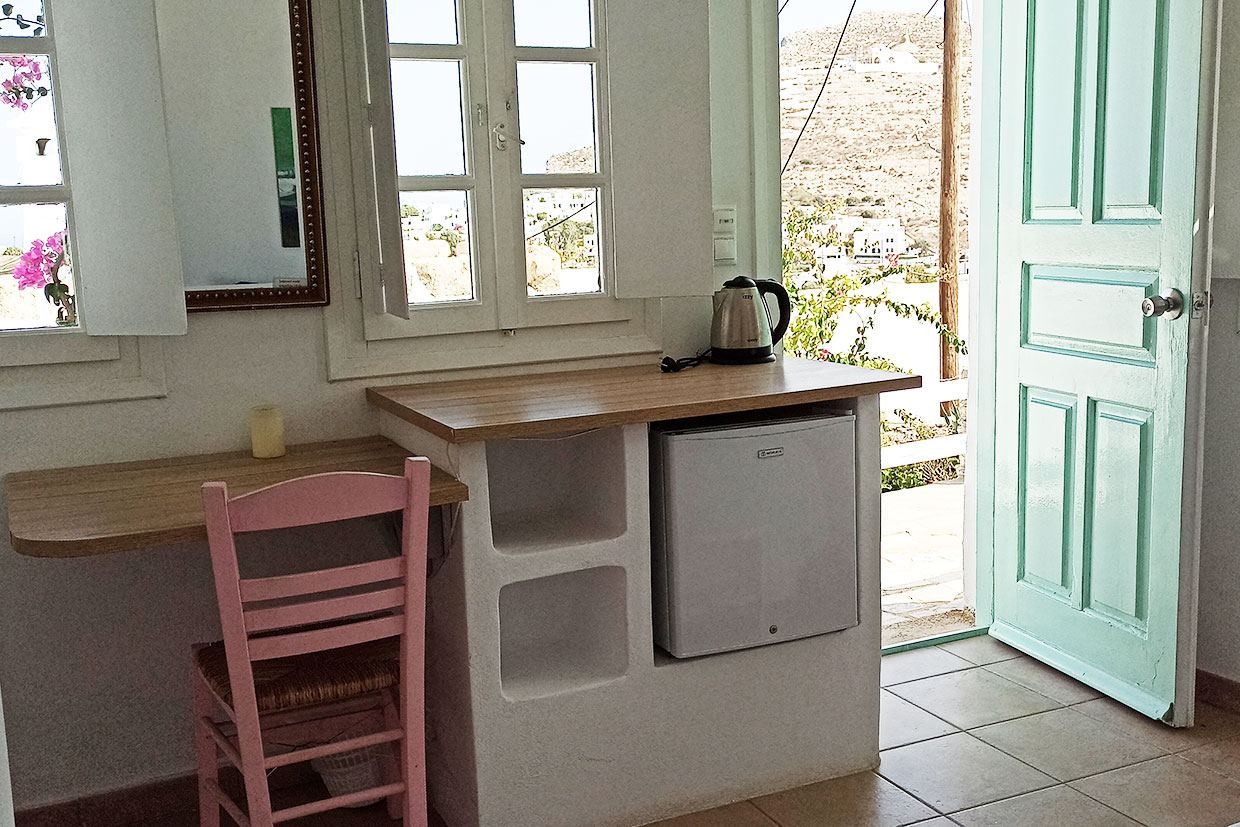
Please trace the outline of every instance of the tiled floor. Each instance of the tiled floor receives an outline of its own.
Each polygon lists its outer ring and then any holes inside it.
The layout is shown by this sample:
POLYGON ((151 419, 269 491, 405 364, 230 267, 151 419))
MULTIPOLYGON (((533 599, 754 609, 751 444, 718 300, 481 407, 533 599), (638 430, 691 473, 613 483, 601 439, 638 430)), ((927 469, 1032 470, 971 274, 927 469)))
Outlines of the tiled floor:
POLYGON ((1196 728, 1177 731, 1145 718, 986 636, 886 657, 883 662, 879 769, 664 822, 656 827, 952 827, 1229 827, 1240 820, 1240 716, 1199 703, 1196 728))
MULTIPOLYGON (((1227 827, 1240 821, 1240 716, 1199 702, 1195 728, 1177 731, 1147 719, 990 638, 980 637, 883 658, 880 740, 881 766, 876 770, 661 822, 653 827, 1018 827, 1227 827)), ((290 822, 303 827, 375 827, 392 824, 381 805, 290 822)), ((134 827, 195 827, 197 814, 189 812, 134 827)))

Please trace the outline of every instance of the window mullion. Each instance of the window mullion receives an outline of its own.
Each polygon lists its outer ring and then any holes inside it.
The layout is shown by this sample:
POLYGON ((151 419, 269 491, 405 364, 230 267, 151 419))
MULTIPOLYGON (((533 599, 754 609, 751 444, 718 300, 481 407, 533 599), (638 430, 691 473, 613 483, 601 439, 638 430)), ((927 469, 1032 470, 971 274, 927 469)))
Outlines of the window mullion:
POLYGON ((487 86, 490 110, 490 122, 486 138, 492 173, 491 178, 497 266, 494 271, 499 326, 505 330, 522 326, 522 308, 525 290, 524 265, 524 243, 521 229, 520 150, 520 126, 517 108, 516 56, 512 0, 480 0, 484 5, 487 86), (511 137, 506 142, 506 148, 501 149, 495 129, 511 137))

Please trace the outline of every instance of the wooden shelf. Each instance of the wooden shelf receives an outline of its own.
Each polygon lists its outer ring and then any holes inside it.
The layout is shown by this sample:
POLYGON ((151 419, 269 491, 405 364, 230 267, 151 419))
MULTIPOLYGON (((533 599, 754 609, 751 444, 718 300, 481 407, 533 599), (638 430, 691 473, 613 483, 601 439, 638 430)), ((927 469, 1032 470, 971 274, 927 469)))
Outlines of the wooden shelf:
POLYGON ((921 377, 786 357, 775 363, 745 366, 702 365, 679 373, 664 374, 657 365, 458 381, 420 385, 368 388, 368 399, 378 407, 452 443, 559 434, 572 431, 829 401, 921 387, 921 377))
MULTIPOLYGON (((409 452, 382 436, 291 446, 284 458, 256 460, 246 451, 82 467, 7 474, 6 478, 11 544, 22 555, 50 558, 75 558, 206 539, 200 489, 203 482, 223 480, 234 496, 298 476, 333 471, 363 471, 400 475, 409 452)), ((431 506, 467 501, 469 488, 442 469, 432 467, 431 506)))

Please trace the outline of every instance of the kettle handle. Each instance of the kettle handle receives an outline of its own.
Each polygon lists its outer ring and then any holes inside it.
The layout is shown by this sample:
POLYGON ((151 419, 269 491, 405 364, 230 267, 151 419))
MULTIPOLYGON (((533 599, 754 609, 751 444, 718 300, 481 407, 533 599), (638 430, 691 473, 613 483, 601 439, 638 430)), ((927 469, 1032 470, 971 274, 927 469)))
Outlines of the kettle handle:
POLYGON ((756 281, 756 286, 765 304, 765 297, 769 294, 774 294, 777 300, 780 315, 778 324, 774 325, 771 333, 772 345, 776 344, 781 341, 788 329, 791 319, 791 306, 789 293, 782 284, 773 280, 761 279, 756 281))

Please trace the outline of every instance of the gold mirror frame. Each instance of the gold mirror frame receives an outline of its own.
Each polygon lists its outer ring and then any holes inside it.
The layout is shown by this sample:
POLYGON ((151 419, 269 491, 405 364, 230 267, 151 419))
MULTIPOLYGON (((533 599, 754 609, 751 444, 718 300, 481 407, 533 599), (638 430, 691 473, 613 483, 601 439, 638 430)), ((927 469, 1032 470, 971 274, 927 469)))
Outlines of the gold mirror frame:
POLYGON ((214 289, 186 289, 185 294, 187 311, 206 311, 292 307, 324 306, 329 303, 328 279, 324 241, 322 186, 319 159, 319 143, 314 78, 313 42, 309 0, 288 0, 293 70, 294 95, 299 152, 302 214, 306 256, 306 285, 294 287, 257 287, 214 289))

